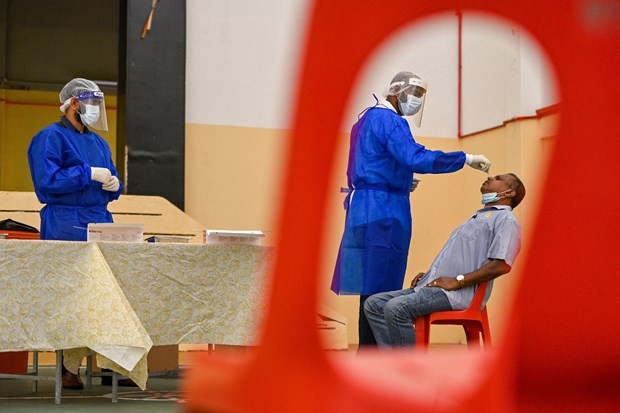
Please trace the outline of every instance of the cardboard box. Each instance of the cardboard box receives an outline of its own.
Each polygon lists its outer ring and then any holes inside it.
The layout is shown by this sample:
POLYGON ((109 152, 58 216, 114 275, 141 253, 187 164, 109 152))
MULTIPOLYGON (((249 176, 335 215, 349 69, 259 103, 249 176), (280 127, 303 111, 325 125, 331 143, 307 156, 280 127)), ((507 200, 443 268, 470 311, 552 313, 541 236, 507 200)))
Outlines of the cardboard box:
POLYGON ((153 346, 147 356, 148 368, 149 372, 157 372, 178 370, 179 366, 179 345, 166 345, 164 346, 153 346))
POLYGON ((0 352, 0 373, 9 374, 23 374, 27 373, 28 367, 28 351, 22 351, 18 352, 0 352))

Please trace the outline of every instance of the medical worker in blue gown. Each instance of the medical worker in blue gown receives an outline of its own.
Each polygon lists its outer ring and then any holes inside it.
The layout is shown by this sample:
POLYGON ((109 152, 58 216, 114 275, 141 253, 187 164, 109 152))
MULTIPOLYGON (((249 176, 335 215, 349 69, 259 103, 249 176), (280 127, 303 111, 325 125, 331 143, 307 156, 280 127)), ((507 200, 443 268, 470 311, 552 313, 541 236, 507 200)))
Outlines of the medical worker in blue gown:
POLYGON ((123 186, 113 163, 109 147, 105 140, 91 129, 107 131, 107 121, 105 108, 104 95, 95 83, 87 79, 77 78, 67 83, 60 92, 60 109, 64 114, 59 121, 45 128, 35 135, 28 150, 28 158, 35 191, 39 201, 45 205, 41 210, 41 238, 48 240, 66 240, 85 241, 87 233, 86 228, 89 223, 108 223, 113 221, 107 206, 109 202, 118 199, 123 190, 123 186))
POLYGON ((446 152, 429 150, 415 142, 409 124, 403 116, 412 116, 416 126, 420 127, 428 83, 412 72, 404 71, 397 73, 384 93, 384 99, 364 111, 362 117, 352 126, 347 173, 349 192, 345 201, 346 222, 331 287, 338 294, 360 295, 359 330, 359 346, 377 345, 363 310, 365 301, 370 295, 402 288, 404 279, 411 236, 412 222, 409 195, 413 189, 414 173, 434 174, 455 172, 466 165, 485 172, 490 169, 490 162, 484 155, 473 155, 462 152, 446 152))
MULTIPOLYGON (((107 131, 107 122, 104 99, 104 95, 95 83, 86 79, 76 78, 67 83, 60 92, 60 109, 64 114, 59 121, 45 128, 34 136, 28 150, 28 158, 35 191, 39 201, 46 205, 40 210, 41 222, 41 239, 56 240, 85 241, 87 233, 86 228, 89 223, 108 223, 113 221, 112 216, 107 209, 108 202, 118 199, 123 189, 111 157, 111 152, 108 145, 101 136, 94 132, 91 128, 107 131)), ((66 370, 63 364, 62 388, 75 389, 83 389, 83 384, 79 376, 66 370)))

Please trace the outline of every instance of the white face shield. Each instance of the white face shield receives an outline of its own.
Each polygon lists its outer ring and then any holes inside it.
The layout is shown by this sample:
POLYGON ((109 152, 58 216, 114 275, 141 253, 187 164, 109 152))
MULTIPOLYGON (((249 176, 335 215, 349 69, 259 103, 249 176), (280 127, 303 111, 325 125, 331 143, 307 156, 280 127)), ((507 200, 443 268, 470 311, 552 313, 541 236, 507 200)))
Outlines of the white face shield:
POLYGON ((84 125, 107 132, 108 130, 104 96, 103 92, 99 91, 86 91, 77 96, 80 106, 79 115, 84 125))
POLYGON ((402 84, 398 97, 400 109, 404 116, 413 116, 414 123, 417 127, 421 126, 427 87, 427 82, 419 78, 412 77, 402 84))

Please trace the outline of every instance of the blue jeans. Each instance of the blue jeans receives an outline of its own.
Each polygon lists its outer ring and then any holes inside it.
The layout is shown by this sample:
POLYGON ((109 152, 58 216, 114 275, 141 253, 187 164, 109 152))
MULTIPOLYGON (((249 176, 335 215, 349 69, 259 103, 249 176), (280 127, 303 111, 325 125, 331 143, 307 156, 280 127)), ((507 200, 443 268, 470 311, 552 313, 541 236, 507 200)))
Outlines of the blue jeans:
POLYGON ((363 306, 367 318, 379 347, 411 346, 415 344, 415 337, 413 323, 414 318, 435 312, 453 310, 445 293, 441 288, 429 287, 423 287, 416 293, 413 289, 407 289, 375 294, 368 298, 363 306))

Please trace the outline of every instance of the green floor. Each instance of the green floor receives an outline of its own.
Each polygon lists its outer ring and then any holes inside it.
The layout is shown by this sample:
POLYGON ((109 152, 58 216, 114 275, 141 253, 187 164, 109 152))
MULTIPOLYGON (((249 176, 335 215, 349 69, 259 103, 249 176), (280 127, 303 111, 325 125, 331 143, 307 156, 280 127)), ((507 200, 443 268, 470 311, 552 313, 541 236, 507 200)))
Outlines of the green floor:
MULTIPOLYGON (((149 377, 146 391, 142 391, 136 387, 119 387, 119 403, 111 403, 111 386, 104 386, 100 385, 101 378, 93 378, 93 391, 62 390, 62 402, 59 406, 54 404, 54 381, 39 381, 37 393, 32 393, 32 381, 26 380, 0 379, 0 412, 4 413, 21 412, 86 412, 90 413, 103 412, 127 412, 138 413, 145 412, 154 413, 183 412, 183 396, 179 391, 181 379, 175 375, 165 378, 149 377)), ((51 367, 41 367, 40 371, 42 375, 53 376, 55 370, 51 367)), ((85 378, 82 370, 81 376, 85 383, 85 378)))

